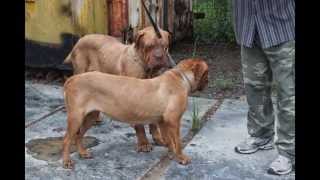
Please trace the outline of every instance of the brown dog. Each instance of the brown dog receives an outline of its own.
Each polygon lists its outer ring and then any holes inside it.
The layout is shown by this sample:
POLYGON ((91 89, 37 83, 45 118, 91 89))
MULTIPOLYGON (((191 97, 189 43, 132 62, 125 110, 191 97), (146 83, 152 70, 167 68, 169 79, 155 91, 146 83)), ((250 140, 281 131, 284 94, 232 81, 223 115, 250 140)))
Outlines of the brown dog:
MULTIPOLYGON (((141 78, 146 78, 154 76, 172 66, 169 61, 167 55, 169 43, 169 33, 160 29, 161 36, 160 40, 156 35, 155 31, 151 25, 150 27, 145 28, 137 33, 134 44, 130 45, 125 45, 119 42, 118 40, 111 36, 96 34, 87 35, 81 38, 74 47, 73 49, 66 59, 64 63, 72 63, 74 74, 78 74, 91 71, 99 71, 105 73, 141 78)), ((148 142, 143 125, 135 125, 134 128, 135 128, 138 140, 137 151, 149 152, 152 148, 151 144, 148 142)), ((156 124, 150 124, 149 127, 153 139, 156 144, 163 145, 163 143, 158 125, 156 124)), ((95 118, 99 122, 101 122, 101 118, 95 118)), ((99 116, 99 114, 94 114, 91 116, 99 116)))
POLYGON ((67 119, 68 125, 63 144, 63 168, 73 168, 73 162, 70 158, 70 143, 75 140, 80 156, 84 158, 91 158, 89 152, 82 146, 81 141, 85 133, 91 126, 95 120, 91 118, 92 113, 97 111, 102 112, 116 120, 131 124, 159 123, 161 133, 165 143, 168 147, 169 151, 173 153, 177 161, 182 164, 186 164, 190 161, 189 157, 185 156, 182 152, 180 140, 180 120, 187 107, 188 94, 204 88, 208 82, 208 66, 203 60, 197 59, 188 59, 182 61, 174 68, 157 77, 150 79, 140 79, 129 77, 112 75, 99 72, 89 72, 74 76, 68 79, 64 85, 64 93, 67 112, 67 119))

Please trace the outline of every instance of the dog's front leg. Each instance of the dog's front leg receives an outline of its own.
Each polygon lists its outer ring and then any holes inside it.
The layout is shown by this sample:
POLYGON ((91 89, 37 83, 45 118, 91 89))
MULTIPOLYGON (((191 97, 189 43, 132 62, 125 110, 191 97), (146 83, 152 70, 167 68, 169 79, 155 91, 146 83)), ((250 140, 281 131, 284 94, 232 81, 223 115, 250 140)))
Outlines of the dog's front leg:
POLYGON ((158 124, 149 124, 149 127, 150 133, 152 136, 153 140, 155 143, 155 144, 163 146, 165 145, 165 143, 162 137, 160 129, 158 124))
POLYGON ((148 142, 145 132, 144 126, 143 125, 139 125, 138 124, 134 125, 134 130, 135 128, 138 143, 137 144, 137 151, 140 152, 150 152, 152 149, 152 145, 148 142))
POLYGON ((175 157, 175 158, 179 163, 184 165, 188 164, 191 160, 192 159, 182 153, 182 150, 180 136, 180 123, 181 117, 169 117, 164 120, 164 121, 160 126, 162 125, 161 131, 163 128, 166 131, 169 145, 168 144, 169 152, 171 151, 174 153, 175 157))
POLYGON ((74 167, 74 163, 71 159, 70 154, 70 148, 71 144, 75 139, 76 135, 80 128, 82 123, 82 119, 81 115, 77 114, 73 114, 68 112, 68 121, 67 119, 68 125, 67 129, 63 142, 63 167, 67 169, 71 169, 74 167))
POLYGON ((74 163, 71 159, 70 154, 70 150, 71 140, 70 136, 67 131, 66 133, 63 140, 63 167, 67 169, 72 169, 74 165, 74 163))

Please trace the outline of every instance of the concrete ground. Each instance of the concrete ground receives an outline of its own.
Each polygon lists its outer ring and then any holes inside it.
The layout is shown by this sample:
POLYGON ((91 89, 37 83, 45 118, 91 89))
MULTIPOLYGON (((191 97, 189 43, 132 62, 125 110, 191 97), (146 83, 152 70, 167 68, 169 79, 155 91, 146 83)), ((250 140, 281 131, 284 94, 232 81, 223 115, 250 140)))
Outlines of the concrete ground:
MULTIPOLYGON (((167 149, 160 146, 154 146, 153 152, 145 153, 137 153, 135 150, 136 138, 134 133, 134 129, 127 124, 122 123, 105 118, 105 122, 103 125, 91 128, 86 135, 94 137, 98 139, 99 143, 90 149, 95 159, 84 160, 80 159, 77 153, 73 153, 72 156, 76 163, 75 169, 71 171, 62 168, 62 160, 52 157, 44 157, 43 153, 49 156, 56 156, 56 154, 45 153, 43 150, 52 151, 53 147, 42 147, 49 144, 43 142, 42 146, 38 145, 42 150, 35 148, 27 148, 29 142, 36 139, 44 139, 50 137, 63 137, 66 127, 66 112, 59 111, 46 118, 34 124, 29 124, 57 107, 63 103, 63 95, 62 87, 50 85, 36 84, 29 81, 25 83, 26 97, 26 122, 25 137, 26 146, 25 161, 25 165, 26 179, 119 179, 134 179, 139 177, 152 166, 160 161, 160 158, 167 154, 167 149), (39 152, 42 153, 39 157, 39 152)), ((202 116, 216 101, 214 100, 198 98, 194 99, 190 98, 188 110, 183 116, 181 132, 183 137, 187 134, 191 127, 191 112, 193 100, 197 103, 200 111, 198 115, 202 116)), ((152 143, 152 140, 148 132, 148 138, 152 143)))
MULTIPOLYGON (((75 160, 76 165, 74 170, 66 170, 62 168, 62 161, 60 157, 61 145, 61 137, 64 135, 66 126, 66 112, 63 110, 59 110, 46 117, 50 112, 54 111, 63 104, 62 87, 57 85, 47 85, 34 83, 30 81, 25 81, 26 100, 25 141, 26 145, 25 152, 25 177, 30 180, 69 179, 138 179, 153 167, 158 164, 167 153, 167 149, 163 147, 154 145, 153 151, 146 153, 137 153, 135 150, 136 138, 133 130, 129 125, 112 120, 106 117, 103 125, 94 127, 89 130, 86 135, 90 151, 94 157, 93 159, 80 159, 77 152, 73 153, 71 157, 75 160)), ((267 175, 266 170, 269 164, 276 156, 276 150, 260 152, 250 155, 239 155, 234 152, 234 146, 246 136, 245 118, 247 109, 246 101, 236 100, 225 100, 217 111, 184 149, 185 154, 192 158, 192 163, 184 167, 173 161, 169 163, 162 175, 158 179, 276 179, 295 179, 294 173, 282 177, 267 175)), ((191 121, 192 105, 194 101, 198 106, 200 111, 198 116, 202 117, 217 101, 213 99, 195 98, 189 98, 189 107, 183 117, 181 131, 182 136, 186 136, 191 128, 191 121)), ((147 132, 149 141, 152 142, 151 136, 147 132)))
POLYGON ((247 103, 243 100, 225 100, 210 120, 206 122, 206 123, 201 130, 184 149, 184 152, 188 155, 192 157, 192 163, 186 167, 174 162, 171 162, 165 174, 165 179, 190 179, 194 180, 201 179, 237 180, 291 180, 296 178, 294 172, 288 175, 279 177, 280 176, 270 175, 266 173, 270 163, 275 159, 277 155, 276 150, 259 151, 253 154, 247 155, 240 155, 234 151, 234 147, 240 142, 245 139, 247 135, 246 124, 247 103))

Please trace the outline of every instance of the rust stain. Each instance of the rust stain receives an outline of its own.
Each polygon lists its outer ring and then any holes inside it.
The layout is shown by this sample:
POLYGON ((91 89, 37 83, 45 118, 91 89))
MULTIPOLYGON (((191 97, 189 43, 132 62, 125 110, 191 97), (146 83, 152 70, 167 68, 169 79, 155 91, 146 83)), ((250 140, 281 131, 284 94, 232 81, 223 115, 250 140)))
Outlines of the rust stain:
POLYGON ((114 1, 108 0, 108 4, 109 20, 109 34, 113 36, 119 37, 122 36, 122 32, 128 25, 128 4, 127 0, 112 0, 114 1))
MULTIPOLYGON (((52 43, 57 44, 61 43, 61 33, 69 33, 81 36, 87 34, 94 33, 109 34, 116 37, 121 37, 123 34, 123 30, 131 26, 135 35, 138 30, 150 25, 149 20, 142 6, 140 0, 61 0, 43 0, 39 1, 29 0, 25 0, 26 4, 26 38, 32 40, 45 43, 52 43)), ((186 31, 192 29, 192 0, 167 0, 167 15, 168 31, 172 33, 173 40, 176 40, 176 36, 183 37, 190 32, 186 31)), ((164 0, 145 0, 146 5, 159 27, 164 28, 164 0)))

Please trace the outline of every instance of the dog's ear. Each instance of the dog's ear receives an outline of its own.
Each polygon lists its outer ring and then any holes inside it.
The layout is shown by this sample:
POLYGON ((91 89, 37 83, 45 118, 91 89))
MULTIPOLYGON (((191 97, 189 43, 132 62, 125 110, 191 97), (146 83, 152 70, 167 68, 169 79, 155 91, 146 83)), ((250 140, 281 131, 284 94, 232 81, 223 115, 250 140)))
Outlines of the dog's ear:
POLYGON ((204 65, 200 63, 196 63, 192 68, 193 74, 194 72, 196 82, 198 82, 198 90, 201 90, 207 85, 208 81, 208 68, 204 66, 204 65))
POLYGON ((201 76, 201 72, 202 68, 201 64, 197 63, 195 63, 192 67, 192 71, 194 74, 195 78, 197 81, 200 80, 201 76))
POLYGON ((208 83, 208 69, 206 69, 201 78, 198 86, 198 90, 200 90, 200 91, 206 87, 208 83))
POLYGON ((138 31, 134 39, 136 40, 134 40, 135 46, 135 48, 139 49, 140 48, 143 46, 143 42, 142 44, 141 39, 142 37, 143 39, 144 33, 143 31, 138 31))

